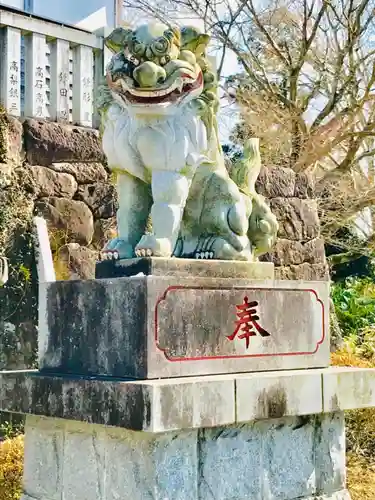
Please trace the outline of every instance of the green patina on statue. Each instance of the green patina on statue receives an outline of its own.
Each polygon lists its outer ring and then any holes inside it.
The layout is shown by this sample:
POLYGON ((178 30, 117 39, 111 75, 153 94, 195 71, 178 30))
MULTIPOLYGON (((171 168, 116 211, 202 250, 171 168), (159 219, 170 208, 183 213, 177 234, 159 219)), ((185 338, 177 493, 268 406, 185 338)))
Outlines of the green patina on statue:
POLYGON ((135 256, 150 256, 242 260, 249 261, 270 250, 275 241, 278 227, 276 220, 265 201, 255 190, 255 183, 261 168, 258 139, 251 139, 245 146, 243 159, 233 166, 230 175, 226 168, 218 137, 217 116, 219 101, 217 93, 217 78, 206 55, 206 50, 210 37, 192 27, 175 28, 158 23, 149 23, 134 29, 117 28, 104 42, 114 54, 108 66, 106 80, 98 95, 98 105, 102 118, 102 139, 109 166, 117 173, 117 184, 119 199, 118 224, 119 236, 108 243, 102 253, 103 258, 131 258, 135 256))

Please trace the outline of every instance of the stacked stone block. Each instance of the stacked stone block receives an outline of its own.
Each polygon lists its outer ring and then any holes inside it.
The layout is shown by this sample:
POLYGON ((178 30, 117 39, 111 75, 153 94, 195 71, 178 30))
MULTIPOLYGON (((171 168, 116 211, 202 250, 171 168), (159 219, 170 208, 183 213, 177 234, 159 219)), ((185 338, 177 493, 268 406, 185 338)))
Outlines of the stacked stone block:
POLYGON ((306 173, 295 173, 292 169, 279 167, 277 168, 263 168, 257 182, 256 187, 258 193, 266 197, 279 223, 278 240, 272 252, 263 256, 260 260, 273 262, 275 266, 275 274, 277 279, 308 280, 326 280, 330 277, 325 255, 324 242, 320 233, 320 226, 317 203, 314 197, 314 184, 312 176, 306 173))
MULTIPOLYGON (((46 218, 51 236, 51 242, 57 255, 55 259, 65 264, 65 275, 59 277, 66 279, 93 278, 95 262, 98 257, 98 251, 110 235, 111 230, 115 231, 115 217, 117 209, 117 202, 115 188, 110 181, 110 176, 104 165, 104 160, 97 131, 77 128, 54 123, 28 120, 24 124, 25 161, 29 167, 32 180, 32 189, 35 196, 35 212, 46 218)), ((59 268, 64 269, 64 264, 59 268)))

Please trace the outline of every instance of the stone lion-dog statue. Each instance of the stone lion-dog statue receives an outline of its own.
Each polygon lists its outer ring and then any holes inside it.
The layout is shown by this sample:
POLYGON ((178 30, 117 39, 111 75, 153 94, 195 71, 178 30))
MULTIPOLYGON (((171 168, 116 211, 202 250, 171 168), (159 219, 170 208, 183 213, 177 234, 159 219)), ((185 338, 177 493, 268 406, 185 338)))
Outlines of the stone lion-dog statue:
POLYGON ((107 67, 106 78, 99 90, 97 105, 101 116, 102 145, 110 168, 115 174, 119 204, 117 216, 118 237, 108 242, 102 252, 102 259, 123 259, 146 256, 238 260, 254 261, 261 254, 269 251, 275 241, 278 227, 277 222, 265 201, 255 190, 255 183, 261 168, 258 139, 251 139, 245 144, 243 158, 228 171, 218 139, 217 116, 219 101, 217 94, 217 78, 210 65, 206 53, 210 37, 192 27, 174 28, 155 21, 132 29, 116 28, 104 42, 114 54, 107 67))

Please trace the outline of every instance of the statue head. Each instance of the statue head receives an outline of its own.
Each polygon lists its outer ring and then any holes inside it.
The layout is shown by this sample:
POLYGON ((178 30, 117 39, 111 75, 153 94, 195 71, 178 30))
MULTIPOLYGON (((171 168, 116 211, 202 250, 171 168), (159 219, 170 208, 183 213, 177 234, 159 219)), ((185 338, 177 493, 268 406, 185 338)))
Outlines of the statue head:
POLYGON ((136 108, 137 112, 158 113, 168 112, 169 109, 182 106, 196 98, 204 91, 204 79, 201 61, 210 38, 193 27, 175 28, 156 22, 141 25, 135 29, 116 28, 105 41, 106 45, 114 54, 107 68, 107 83, 116 101, 125 107, 136 108))

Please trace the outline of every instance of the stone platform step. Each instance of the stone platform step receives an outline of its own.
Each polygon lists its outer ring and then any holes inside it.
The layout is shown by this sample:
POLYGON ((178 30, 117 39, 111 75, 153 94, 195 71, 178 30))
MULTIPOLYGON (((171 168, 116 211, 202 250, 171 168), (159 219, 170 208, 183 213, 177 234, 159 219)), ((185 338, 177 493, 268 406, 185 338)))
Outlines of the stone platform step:
POLYGON ((144 258, 139 258, 115 260, 110 260, 97 262, 95 275, 95 279, 129 277, 141 274, 147 276, 160 276, 165 277, 169 276, 188 277, 228 278, 265 279, 274 279, 274 264, 270 262, 255 262, 239 261, 217 260, 170 258, 146 257, 144 258))
POLYGON ((375 406, 375 369, 339 368, 332 368, 207 376, 141 381, 107 378, 48 375, 35 371, 0 372, 0 410, 12 412, 67 419, 149 432, 162 432, 193 428, 204 428, 248 422, 255 420, 326 413, 375 406))

